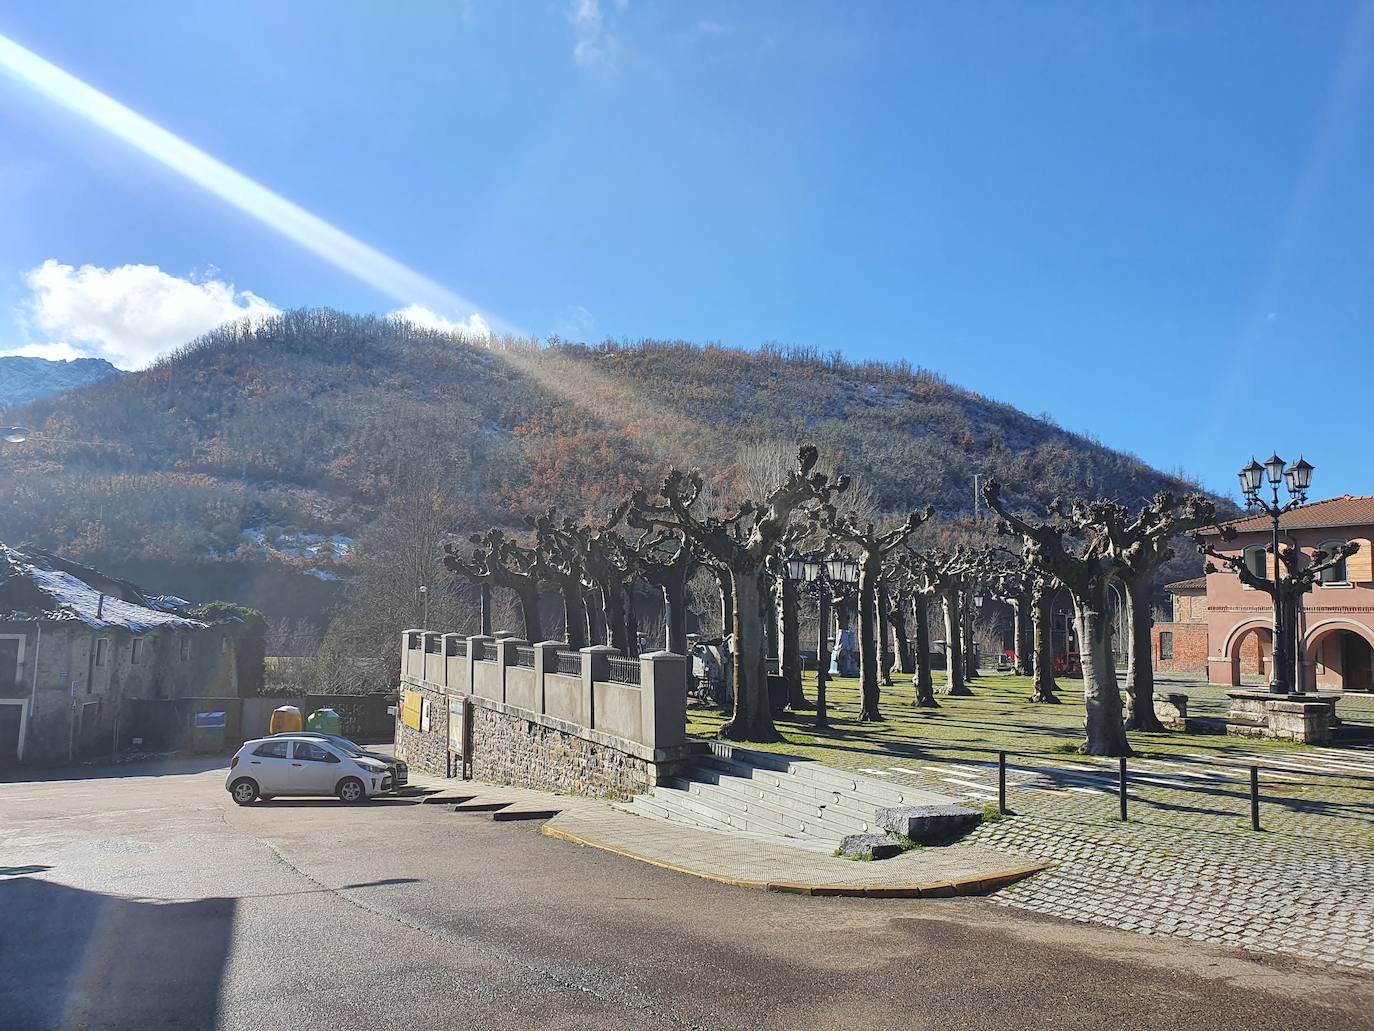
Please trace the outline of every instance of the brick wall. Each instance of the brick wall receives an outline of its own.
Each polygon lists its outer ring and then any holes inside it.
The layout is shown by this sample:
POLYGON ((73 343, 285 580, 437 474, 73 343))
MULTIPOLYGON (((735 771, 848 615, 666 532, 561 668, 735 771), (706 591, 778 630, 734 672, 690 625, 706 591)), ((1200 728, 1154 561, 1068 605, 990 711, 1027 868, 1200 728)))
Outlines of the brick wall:
POLYGON ((1207 670, 1208 642, 1207 625, 1203 623, 1184 622, 1156 623, 1152 630, 1152 643, 1156 671, 1206 676, 1207 670), (1172 658, 1162 658, 1161 637, 1166 634, 1171 635, 1172 647, 1172 658))

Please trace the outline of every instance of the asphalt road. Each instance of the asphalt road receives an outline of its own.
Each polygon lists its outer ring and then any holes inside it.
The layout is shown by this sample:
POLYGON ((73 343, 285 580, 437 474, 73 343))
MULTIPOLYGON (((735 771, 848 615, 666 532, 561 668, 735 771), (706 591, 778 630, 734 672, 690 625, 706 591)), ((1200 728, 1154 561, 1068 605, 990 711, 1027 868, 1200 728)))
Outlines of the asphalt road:
POLYGON ((536 824, 499 823, 439 806, 386 801, 351 809, 331 800, 280 800, 242 810, 223 792, 223 772, 181 766, 126 768, 109 777, 0 784, 0 1029, 199 1028, 727 1028, 1152 1029, 1354 1029, 1374 1027, 1374 978, 1349 971, 1074 924, 1001 909, 979 900, 843 900, 774 895, 715 885, 542 837, 536 824))

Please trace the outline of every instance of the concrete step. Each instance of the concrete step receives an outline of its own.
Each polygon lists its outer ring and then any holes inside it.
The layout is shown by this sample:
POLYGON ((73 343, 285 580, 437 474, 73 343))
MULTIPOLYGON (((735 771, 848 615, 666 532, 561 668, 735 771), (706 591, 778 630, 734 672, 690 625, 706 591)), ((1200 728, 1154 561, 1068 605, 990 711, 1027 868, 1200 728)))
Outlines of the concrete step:
POLYGON ((749 804, 768 806, 798 821, 828 828, 827 836, 842 836, 847 833, 863 833, 869 830, 873 819, 873 808, 860 808, 843 801, 836 803, 831 796, 818 798, 808 791, 797 792, 788 783, 776 784, 772 775, 765 779, 728 774, 718 769, 704 767, 693 770, 690 777, 670 786, 701 795, 716 797, 727 795, 749 804))
POLYGON ((837 840, 849 831, 850 820, 843 827, 834 819, 824 819, 824 811, 802 803, 780 803, 751 796, 745 787, 729 784, 724 785, 683 778, 673 778, 665 785, 668 789, 685 793, 692 801, 710 807, 712 811, 729 818, 730 825, 760 832, 781 834, 794 837, 809 836, 837 840))
POLYGON ((673 787, 656 787, 652 793, 659 797, 667 797, 681 808, 721 828, 752 833, 793 838, 823 838, 827 840, 838 840, 828 828, 823 829, 818 826, 819 821, 797 817, 765 805, 751 803, 734 796, 715 792, 714 786, 708 786, 710 790, 705 794, 692 794, 673 787))
POLYGON ((756 766, 742 759, 714 756, 703 763, 733 775, 749 777, 788 790, 819 803, 824 802, 841 805, 862 813, 870 813, 875 808, 911 804, 940 804, 950 801, 948 796, 898 784, 889 784, 808 761, 793 761, 781 770, 771 764, 756 766))

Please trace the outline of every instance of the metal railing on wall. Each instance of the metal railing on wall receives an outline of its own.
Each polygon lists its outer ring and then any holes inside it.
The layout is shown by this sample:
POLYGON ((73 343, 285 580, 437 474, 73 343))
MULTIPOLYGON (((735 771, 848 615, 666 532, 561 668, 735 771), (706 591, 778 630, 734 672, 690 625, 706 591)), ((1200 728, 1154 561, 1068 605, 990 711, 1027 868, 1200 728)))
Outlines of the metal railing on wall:
POLYGON ((448 637, 448 646, 446 654, 450 656, 466 656, 468 651, 466 638, 452 637, 448 637))
POLYGON ((535 652, 532 646, 521 645, 516 647, 516 660, 515 665, 522 667, 534 668, 535 664, 535 652))
POLYGON ((641 666, 639 660, 620 657, 608 657, 607 662, 609 680, 618 683, 634 685, 639 685, 641 681, 641 666))
POLYGON ((498 657, 498 650, 497 645, 493 642, 480 642, 478 648, 478 652, 475 658, 481 661, 497 661, 498 657))
POLYGON ((582 656, 579 652, 559 651, 557 655, 556 672, 569 675, 580 676, 582 671, 582 656))

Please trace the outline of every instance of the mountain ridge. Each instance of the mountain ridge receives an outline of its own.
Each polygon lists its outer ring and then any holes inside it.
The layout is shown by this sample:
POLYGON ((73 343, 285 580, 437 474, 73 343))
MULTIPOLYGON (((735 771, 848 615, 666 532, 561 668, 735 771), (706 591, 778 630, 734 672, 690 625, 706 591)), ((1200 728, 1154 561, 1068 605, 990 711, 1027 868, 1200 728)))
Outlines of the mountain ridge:
POLYGON ((824 460, 858 474, 881 512, 933 505, 948 519, 967 518, 973 504, 973 476, 998 476, 1013 505, 1040 505, 1056 494, 1104 494, 1133 504, 1161 489, 1191 491, 1196 485, 906 363, 854 362, 804 349, 747 351, 675 341, 587 344, 466 338, 380 318, 316 310, 291 312, 260 324, 224 326, 139 372, 29 403, 21 413, 33 432, 30 443, 0 453, 0 470, 12 485, 0 500, 0 540, 31 541, 75 559, 114 562, 283 564, 306 571, 315 560, 261 547, 264 533, 366 536, 369 526, 410 497, 440 496, 460 531, 521 523, 524 516, 554 505, 566 512, 604 513, 636 487, 653 489, 669 465, 699 466, 721 505, 744 496, 805 440, 818 445, 824 460))
POLYGON ((74 359, 47 359, 38 357, 13 355, 0 357, 0 407, 17 406, 56 395, 67 390, 96 383, 109 378, 126 374, 104 359, 86 357, 74 359))

